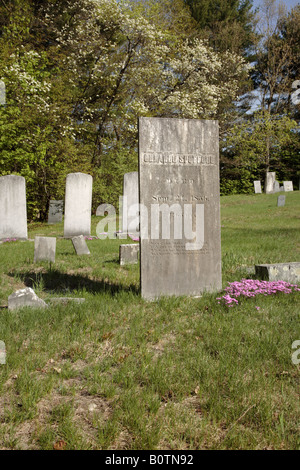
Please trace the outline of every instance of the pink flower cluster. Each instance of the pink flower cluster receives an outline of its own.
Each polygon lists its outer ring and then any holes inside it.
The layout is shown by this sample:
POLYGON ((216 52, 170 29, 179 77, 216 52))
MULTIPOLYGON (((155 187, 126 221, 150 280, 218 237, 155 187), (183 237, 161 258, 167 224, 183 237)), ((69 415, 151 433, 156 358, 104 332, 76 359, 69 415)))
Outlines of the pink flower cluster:
MULTIPOLYGON (((241 279, 243 280, 230 283, 228 287, 225 290, 226 294, 221 297, 217 298, 219 305, 220 301, 224 301, 227 306, 232 307, 238 303, 237 298, 241 296, 250 298, 255 296, 261 294, 265 296, 275 294, 281 292, 287 294, 297 291, 300 291, 300 288, 296 285, 283 281, 264 281, 248 279, 241 279)), ((259 306, 255 308, 259 311, 259 306)))
POLYGON ((3 240, 2 239, 3 243, 6 242, 14 242, 18 240, 15 238, 8 238, 3 240))

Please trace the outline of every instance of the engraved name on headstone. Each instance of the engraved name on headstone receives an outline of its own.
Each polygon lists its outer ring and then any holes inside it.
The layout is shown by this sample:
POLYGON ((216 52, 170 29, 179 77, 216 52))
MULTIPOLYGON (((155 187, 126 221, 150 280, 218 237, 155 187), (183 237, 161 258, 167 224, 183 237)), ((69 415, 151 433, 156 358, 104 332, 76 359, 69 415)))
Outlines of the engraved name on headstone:
POLYGON ((145 299, 154 299, 161 296, 182 295, 198 296, 205 291, 216 291, 221 289, 220 197, 219 192, 219 137, 217 121, 161 118, 139 118, 139 184, 141 211, 140 217, 141 229, 140 255, 141 259, 141 293, 145 299))

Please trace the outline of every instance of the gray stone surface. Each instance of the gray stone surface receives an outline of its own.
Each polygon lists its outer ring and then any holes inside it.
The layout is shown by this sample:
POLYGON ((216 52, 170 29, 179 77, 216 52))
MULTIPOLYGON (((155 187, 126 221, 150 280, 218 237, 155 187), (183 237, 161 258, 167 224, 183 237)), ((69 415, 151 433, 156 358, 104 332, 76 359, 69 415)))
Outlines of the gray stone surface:
POLYGON ((27 288, 19 290, 15 292, 8 297, 8 309, 11 310, 18 309, 23 307, 40 308, 48 308, 47 304, 41 299, 37 296, 32 288, 27 287, 27 288))
POLYGON ((15 175, 8 175, 0 177, 0 239, 12 238, 23 239, 27 239, 28 235, 27 228, 26 190, 25 178, 15 175))
POLYGON ((293 191, 293 182, 291 181, 284 181, 283 184, 283 188, 285 192, 288 192, 293 191))
POLYGON ((266 264, 259 265, 255 265, 255 272, 257 276, 265 280, 274 281, 278 281, 280 280, 292 283, 300 283, 300 262, 292 262, 290 263, 266 264))
POLYGON ((90 255, 90 252, 88 248, 87 244, 83 235, 81 235, 72 238, 72 242, 77 255, 90 255))
POLYGON ((141 292, 143 297, 150 300, 161 296, 182 295, 199 296, 205 291, 218 291, 222 288, 221 275, 220 208, 219 185, 219 134, 217 121, 158 118, 139 118, 139 184, 141 211, 140 255, 141 261, 141 292))
POLYGON ((91 175, 80 173, 72 173, 67 175, 66 182, 65 207, 64 226, 64 237, 69 238, 79 235, 90 235, 91 231, 91 216, 92 194, 92 187, 93 179, 91 175))
POLYGON ((44 237, 36 236, 35 238, 34 253, 34 262, 43 261, 48 261, 52 263, 55 263, 56 246, 56 238, 54 237, 44 237))
POLYGON ((261 182, 260 180, 256 180, 255 182, 254 180, 254 188, 255 194, 259 194, 262 193, 261 182))
POLYGON ((125 174, 123 180, 123 196, 122 219, 122 233, 128 233, 137 234, 139 231, 139 225, 138 208, 139 200, 138 177, 138 172, 131 172, 125 174))
POLYGON ((279 207, 283 207, 285 204, 285 196, 283 195, 279 195, 277 199, 277 206, 279 207))
POLYGON ((72 302, 80 304, 84 302, 85 302, 85 298, 66 297, 57 297, 55 298, 51 298, 47 299, 48 302, 54 304, 66 304, 70 302, 72 302))
POLYGON ((280 191, 280 186, 279 182, 275 180, 273 190, 274 194, 275 193, 280 191))
POLYGON ((119 250, 119 261, 121 266, 128 264, 137 264, 139 259, 139 253, 140 249, 139 244, 123 244, 125 245, 120 245, 119 250))
POLYGON ((56 224, 62 222, 63 212, 63 200, 50 200, 49 206, 48 219, 48 224, 56 224))
POLYGON ((6 350, 5 343, 2 341, 0 341, 0 364, 5 364, 6 362, 6 350))
POLYGON ((274 185, 276 178, 276 172, 267 172, 266 176, 265 185, 265 192, 266 194, 270 194, 274 192, 274 185))

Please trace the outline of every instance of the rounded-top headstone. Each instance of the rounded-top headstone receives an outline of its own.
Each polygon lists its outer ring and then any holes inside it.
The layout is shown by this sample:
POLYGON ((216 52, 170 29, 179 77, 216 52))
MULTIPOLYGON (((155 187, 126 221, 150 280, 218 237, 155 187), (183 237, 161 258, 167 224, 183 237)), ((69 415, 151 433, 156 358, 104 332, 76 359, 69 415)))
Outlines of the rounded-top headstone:
POLYGON ((71 237, 79 235, 90 235, 91 231, 91 217, 92 195, 92 189, 93 179, 91 175, 78 172, 79 173, 72 173, 67 175, 66 182, 65 205, 64 230, 64 237, 71 237))
POLYGON ((26 193, 26 183, 24 177, 17 175, 8 175, 0 177, 0 239, 11 238, 24 239, 28 239, 27 224, 26 193))

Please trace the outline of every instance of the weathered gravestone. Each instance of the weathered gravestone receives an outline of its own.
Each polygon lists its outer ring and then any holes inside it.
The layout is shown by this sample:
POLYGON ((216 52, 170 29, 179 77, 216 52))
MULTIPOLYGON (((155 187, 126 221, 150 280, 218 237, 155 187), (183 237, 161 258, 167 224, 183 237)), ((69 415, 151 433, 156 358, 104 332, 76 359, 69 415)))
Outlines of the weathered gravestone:
POLYGON ((119 250, 119 261, 121 266, 128 264, 137 264, 138 262, 139 250, 139 244, 123 244, 125 245, 120 245, 119 250))
POLYGON ((38 297, 32 288, 26 287, 28 288, 21 289, 15 292, 8 297, 8 310, 12 310, 24 307, 39 308, 47 308, 48 306, 43 300, 38 297))
POLYGON ((138 172, 132 172, 124 174, 123 185, 123 191, 122 224, 122 232, 125 233, 137 234, 139 231, 139 225, 138 208, 139 200, 138 177, 138 172))
POLYGON ((64 237, 68 238, 79 235, 90 235, 91 231, 91 216, 92 194, 92 185, 93 179, 91 175, 80 173, 72 173, 67 175, 66 182, 65 207, 64 228, 64 237))
POLYGON ((280 191, 280 186, 279 182, 275 180, 274 182, 273 191, 275 193, 280 191))
POLYGON ((287 192, 293 191, 293 182, 291 181, 284 181, 283 184, 284 191, 287 192))
POLYGON ((274 185, 276 177, 276 172, 267 172, 265 182, 265 190, 266 194, 269 194, 274 192, 274 185))
POLYGON ((258 181, 254 181, 254 188, 255 194, 258 194, 262 193, 261 185, 261 181, 257 180, 258 181))
POLYGON ((12 238, 23 239, 27 239, 28 235, 27 228, 26 192, 26 187, 25 178, 15 175, 8 175, 0 177, 0 239, 12 238))
POLYGON ((83 235, 81 235, 79 236, 73 237, 72 240, 73 246, 78 256, 79 255, 90 255, 90 252, 88 248, 87 244, 83 235))
POLYGON ((300 262, 291 262, 289 263, 279 263, 269 264, 255 265, 256 276, 269 281, 284 281, 292 283, 300 283, 300 262))
POLYGON ((44 237, 36 236, 35 238, 34 255, 34 262, 41 261, 48 261, 51 263, 55 263, 56 243, 56 238, 54 237, 44 237))
POLYGON ((216 291, 222 288, 221 275, 220 210, 219 181, 219 137, 217 121, 161 118, 139 118, 139 173, 141 240, 140 244, 141 272, 141 293, 145 299, 154 299, 160 296, 181 295, 197 296, 206 291, 216 291))
POLYGON ((285 206, 285 197, 284 195, 280 195, 279 197, 278 195, 277 201, 277 205, 278 207, 282 207, 285 206))
POLYGON ((48 224, 56 224, 62 222, 63 210, 63 201, 61 200, 50 200, 49 206, 48 219, 48 224))
POLYGON ((6 362, 6 350, 5 343, 2 341, 0 341, 0 364, 5 364, 6 362))

